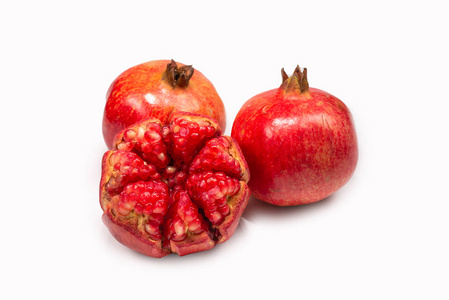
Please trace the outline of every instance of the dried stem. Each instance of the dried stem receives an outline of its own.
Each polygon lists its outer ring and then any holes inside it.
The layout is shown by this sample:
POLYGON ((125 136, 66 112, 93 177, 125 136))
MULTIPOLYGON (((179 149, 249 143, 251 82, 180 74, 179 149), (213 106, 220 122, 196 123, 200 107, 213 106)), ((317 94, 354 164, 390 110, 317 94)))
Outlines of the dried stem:
POLYGON ((281 73, 283 82, 281 86, 281 88, 286 89, 284 90, 289 90, 293 89, 298 90, 298 88, 301 93, 307 92, 309 90, 309 86, 307 78, 307 68, 304 68, 302 72, 299 66, 299 64, 295 69, 293 75, 289 77, 286 73, 284 69, 285 68, 282 68, 281 73))
POLYGON ((170 63, 168 64, 164 73, 162 79, 163 80, 167 81, 173 88, 179 87, 183 88, 188 86, 190 78, 192 77, 194 72, 194 68, 190 65, 186 65, 179 68, 178 67, 175 61, 172 59, 170 63))

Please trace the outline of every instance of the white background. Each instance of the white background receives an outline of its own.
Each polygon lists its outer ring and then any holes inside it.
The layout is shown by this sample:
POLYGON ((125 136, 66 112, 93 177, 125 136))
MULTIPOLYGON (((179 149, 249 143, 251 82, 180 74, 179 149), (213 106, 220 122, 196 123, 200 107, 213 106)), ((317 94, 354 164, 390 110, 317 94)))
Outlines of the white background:
POLYGON ((1 293, 8 299, 138 299, 391 299, 449 299, 449 250, 448 141, 449 23, 445 1, 201 1, 44 1, 3 1, 0 8, 1 190, 1 293), (307 67, 310 86, 330 92, 345 102, 354 116, 359 140, 360 156, 356 172, 348 184, 326 200, 302 207, 279 208, 252 199, 234 236, 227 242, 205 252, 182 257, 171 255, 162 259, 149 258, 131 251, 115 241, 102 223, 98 195, 101 157, 106 150, 101 131, 101 122, 107 89, 114 78, 127 68, 146 61, 171 58, 192 65, 212 81, 226 105, 229 135, 233 120, 242 104, 253 95, 280 86, 282 66, 290 75, 296 66, 307 67))

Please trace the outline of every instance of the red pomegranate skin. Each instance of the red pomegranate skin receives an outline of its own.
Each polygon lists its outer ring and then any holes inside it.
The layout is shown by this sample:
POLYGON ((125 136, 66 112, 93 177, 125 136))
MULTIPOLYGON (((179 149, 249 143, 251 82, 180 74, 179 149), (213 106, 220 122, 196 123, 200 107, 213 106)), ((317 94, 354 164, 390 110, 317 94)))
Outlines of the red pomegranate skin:
POLYGON ((186 65, 168 60, 156 60, 137 65, 126 70, 115 79, 110 86, 107 93, 102 125, 104 138, 108 148, 112 149, 113 140, 116 134, 123 129, 149 117, 154 117, 166 123, 172 113, 179 111, 183 111, 205 115, 213 118, 217 121, 224 133, 226 126, 226 118, 225 107, 214 86, 202 73, 195 69, 192 76, 188 81, 187 86, 173 86, 171 82, 166 79, 165 73, 168 64, 173 63, 180 68, 186 65))
POLYGON ((280 88, 271 90, 260 94, 247 101, 240 110, 234 122, 231 135, 237 140, 246 159, 252 176, 249 182, 249 186, 254 196, 259 199, 278 206, 289 206, 307 204, 321 200, 332 194, 344 185, 351 177, 355 170, 358 158, 358 150, 356 133, 352 116, 347 106, 340 100, 334 96, 322 90, 310 88, 305 92, 281 86, 280 88))

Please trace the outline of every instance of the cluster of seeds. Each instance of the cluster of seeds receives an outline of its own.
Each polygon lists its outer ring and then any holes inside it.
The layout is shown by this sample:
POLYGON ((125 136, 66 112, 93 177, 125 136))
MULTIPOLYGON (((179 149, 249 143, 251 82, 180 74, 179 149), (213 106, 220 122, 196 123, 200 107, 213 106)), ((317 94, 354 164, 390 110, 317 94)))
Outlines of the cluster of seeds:
POLYGON ((170 208, 166 216, 166 220, 164 224, 164 236, 169 239, 175 241, 182 241, 187 237, 189 232, 192 234, 199 234, 203 232, 207 229, 207 224, 204 220, 201 214, 199 214, 197 207, 191 202, 190 198, 185 190, 178 190, 173 195, 174 204, 170 208))
POLYGON ((201 171, 215 170, 216 171, 222 171, 235 176, 240 176, 242 171, 240 164, 235 158, 230 155, 230 144, 228 138, 229 137, 221 136, 216 138, 209 140, 192 162, 190 166, 189 171, 193 173, 201 171))
POLYGON ((207 121, 190 121, 187 119, 178 117, 180 118, 174 118, 171 129, 172 139, 172 157, 177 165, 182 168, 189 165, 199 150, 203 147, 207 140, 211 139, 213 137, 218 135, 217 130, 207 121))
POLYGON ((151 181, 140 181, 127 185, 120 194, 118 203, 116 205, 116 209, 121 215, 126 216, 133 211, 137 214, 145 215, 148 219, 145 225, 145 229, 148 234, 154 237, 160 238, 160 226, 168 209, 169 190, 166 184, 161 181, 149 180, 151 181))
MULTIPOLYGON (((159 122, 151 120, 146 124, 144 124, 136 129, 129 129, 124 132, 121 140, 117 142, 116 149, 127 151, 132 151, 138 154, 147 162, 153 165, 158 169, 165 168, 170 162, 170 158, 167 154, 167 147, 164 141, 161 131, 161 126, 159 122)), ((163 131, 167 133, 167 130, 163 131)))
POLYGON ((234 196, 240 190, 240 184, 238 180, 228 176, 222 172, 216 172, 208 171, 208 172, 193 174, 187 179, 186 186, 192 199, 204 212, 206 217, 215 225, 219 225, 230 212, 230 209, 227 203, 228 198, 234 196))
POLYGON ((106 184, 105 189, 111 195, 120 192, 127 184, 141 180, 147 180, 152 179, 156 180, 160 179, 160 175, 154 166, 148 164, 136 154, 132 152, 122 151, 113 151, 109 159, 109 163, 113 168, 112 176, 106 184))

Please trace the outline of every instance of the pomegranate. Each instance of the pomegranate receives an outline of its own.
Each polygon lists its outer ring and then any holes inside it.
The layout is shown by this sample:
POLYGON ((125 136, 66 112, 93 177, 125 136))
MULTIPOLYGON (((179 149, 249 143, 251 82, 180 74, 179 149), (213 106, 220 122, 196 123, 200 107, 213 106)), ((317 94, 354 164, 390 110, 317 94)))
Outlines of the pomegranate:
POLYGON ((309 87, 306 68, 301 72, 299 65, 290 77, 281 69, 283 81, 280 87, 257 95, 248 100, 239 111, 234 122, 231 134, 239 144, 246 159, 252 175, 249 185, 254 197, 269 203, 281 206, 290 206, 311 203, 324 199, 342 187, 350 178, 355 170, 358 158, 358 150, 356 133, 351 113, 345 104, 334 96, 324 91, 309 87))
POLYGON ((166 60, 157 60, 144 63, 130 68, 118 76, 110 86, 106 96, 106 103, 103 118, 103 135, 107 145, 111 150, 114 137, 121 130, 137 122, 154 116, 165 124, 170 117, 170 114, 176 111, 185 111, 209 116, 217 120, 223 132, 226 126, 226 117, 224 105, 213 85, 202 73, 190 66, 166 60))
POLYGON ((106 152, 103 157, 100 187, 100 203, 103 210, 103 221, 113 236, 124 245, 148 256, 161 257, 171 253, 176 253, 181 256, 209 249, 228 240, 235 231, 250 196, 250 191, 247 185, 249 178, 249 169, 238 145, 232 137, 222 136, 220 127, 215 120, 206 116, 184 112, 176 112, 170 115, 167 124, 156 118, 149 118, 128 127, 118 133, 113 142, 113 149, 106 152))

